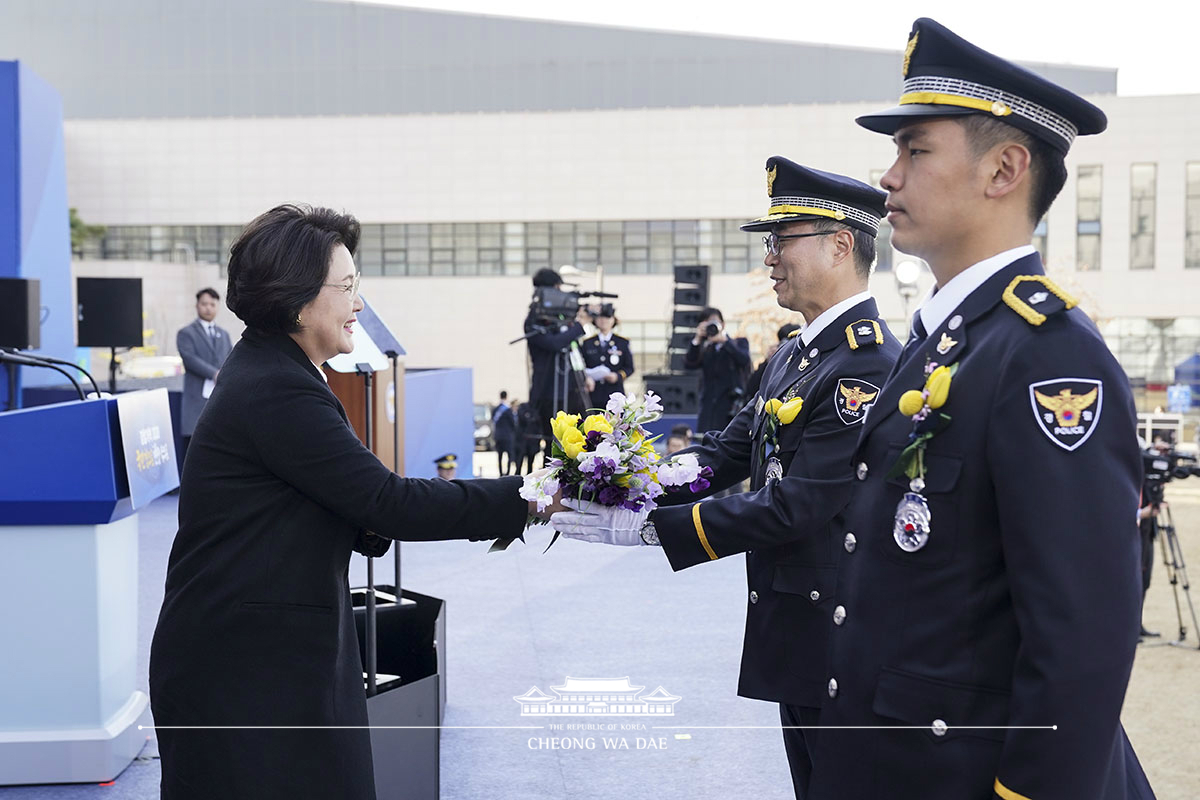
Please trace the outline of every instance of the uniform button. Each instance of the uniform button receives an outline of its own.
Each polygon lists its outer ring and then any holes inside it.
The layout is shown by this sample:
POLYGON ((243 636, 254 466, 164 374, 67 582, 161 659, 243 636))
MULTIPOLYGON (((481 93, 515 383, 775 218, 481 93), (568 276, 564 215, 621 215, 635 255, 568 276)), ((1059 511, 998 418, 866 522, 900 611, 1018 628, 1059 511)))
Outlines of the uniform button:
POLYGON ((847 532, 844 538, 844 548, 849 553, 853 553, 855 550, 857 541, 855 536, 853 533, 847 532))
POLYGON ((937 736, 944 736, 948 729, 947 723, 941 719, 935 719, 931 725, 932 732, 937 736))
POLYGON ((846 612, 844 606, 838 604, 833 613, 833 618, 834 624, 839 626, 843 624, 846 618, 846 612))
POLYGON ((838 691, 838 684, 835 678, 831 678, 828 683, 828 693, 831 698, 836 698, 838 691))
POLYGON ((751 591, 749 595, 749 600, 751 604, 756 604, 758 601, 758 595, 756 591, 751 591))
POLYGON ((869 468, 865 462, 861 462, 857 465, 856 472, 857 479, 861 481, 865 480, 869 472, 869 468))
POLYGON ((819 601, 821 595, 819 591, 814 589, 809 594, 810 599, 814 602, 819 601))

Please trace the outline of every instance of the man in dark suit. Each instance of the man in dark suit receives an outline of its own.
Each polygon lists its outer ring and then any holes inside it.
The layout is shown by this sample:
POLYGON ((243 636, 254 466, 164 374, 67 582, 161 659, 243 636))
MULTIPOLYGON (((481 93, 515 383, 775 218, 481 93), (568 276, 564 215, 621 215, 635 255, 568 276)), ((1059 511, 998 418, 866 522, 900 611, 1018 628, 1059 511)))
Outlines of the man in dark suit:
MULTIPOLYGON (((715 473, 707 493, 682 492, 660 498, 660 504, 677 506, 653 511, 645 535, 658 538, 675 570, 745 551, 748 583, 745 635, 738 694, 779 703, 785 744, 797 797, 804 798, 812 768, 813 733, 802 729, 816 724, 824 691, 825 658, 834 603, 834 578, 851 472, 850 458, 863 423, 901 348, 880 318, 868 286, 885 194, 850 178, 807 168, 776 155, 766 162, 770 210, 741 228, 764 232, 765 258, 780 305, 803 314, 808 327, 786 339, 765 367, 760 390, 721 433, 707 435, 701 444, 686 451, 715 473), (805 478, 825 483, 842 479, 841 505, 811 502, 805 478), (693 504, 702 496, 740 482, 750 476, 751 492, 693 504)), ((559 515, 555 528, 574 537, 559 515)))
POLYGON ((177 332, 176 345, 185 369, 183 391, 181 399, 181 435, 183 450, 178 460, 181 469, 196 423, 212 392, 221 367, 231 351, 233 344, 228 331, 216 325, 215 320, 219 310, 220 296, 215 289, 207 287, 196 293, 197 319, 177 332))
POLYGON ((723 430, 730 421, 737 407, 741 407, 750 364, 749 342, 744 338, 730 338, 725 330, 723 316, 719 309, 710 307, 701 310, 701 321, 684 359, 686 369, 700 369, 702 373, 700 392, 700 407, 697 425, 697 433, 723 430))
POLYGON ((985 52, 930 19, 916 21, 906 49, 903 92, 898 107, 858 118, 859 125, 894 137, 898 156, 883 178, 895 248, 927 260, 938 287, 915 314, 911 339, 865 423, 854 458, 858 486, 844 526, 826 687, 811 790, 813 798, 883 797, 1120 800, 1154 796, 1118 720, 1136 646, 1141 594, 1138 538, 1134 528, 1141 477, 1135 409, 1128 380, 1095 326, 1070 296, 1046 277, 1030 237, 1068 176, 1063 159, 1076 135, 1103 132, 1107 119, 1098 107, 1033 73, 985 52), (889 726, 864 730, 837 726, 889 726))

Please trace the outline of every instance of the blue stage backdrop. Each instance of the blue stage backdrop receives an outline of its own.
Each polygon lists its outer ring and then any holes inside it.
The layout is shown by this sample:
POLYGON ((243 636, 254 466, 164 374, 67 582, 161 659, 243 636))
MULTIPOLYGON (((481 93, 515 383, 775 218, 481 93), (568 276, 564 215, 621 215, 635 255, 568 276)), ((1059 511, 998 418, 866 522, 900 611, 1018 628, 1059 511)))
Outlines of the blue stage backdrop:
MULTIPOLYGON (((69 360, 76 359, 74 315, 72 307, 70 243, 61 101, 57 91, 20 62, 0 61, 0 276, 39 279, 42 310, 41 353, 69 360)), ((54 371, 22 368, 19 380, 29 387, 59 383, 62 377, 54 371)), ((0 398, 7 397, 7 374, 0 369, 0 398)))
POLYGON ((426 478, 436 477, 435 459, 449 452, 455 453, 460 463, 458 478, 471 478, 472 458, 474 447, 473 390, 472 372, 469 368, 448 368, 444 369, 407 369, 404 380, 404 469, 407 477, 426 478))

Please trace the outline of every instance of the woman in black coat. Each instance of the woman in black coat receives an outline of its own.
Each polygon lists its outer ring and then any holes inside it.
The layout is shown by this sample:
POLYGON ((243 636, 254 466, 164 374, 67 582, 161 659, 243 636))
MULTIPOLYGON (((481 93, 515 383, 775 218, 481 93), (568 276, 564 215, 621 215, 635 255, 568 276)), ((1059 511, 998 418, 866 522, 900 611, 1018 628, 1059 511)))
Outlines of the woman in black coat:
POLYGON ((403 479, 390 471, 359 442, 317 365, 336 354, 350 352, 355 313, 362 308, 353 258, 360 228, 354 218, 327 210, 280 206, 252 221, 231 249, 227 303, 248 328, 222 368, 221 379, 198 422, 182 473, 178 530, 169 559, 165 596, 150 654, 150 691, 161 756, 163 799, 255 798, 373 800, 375 793, 369 730, 348 728, 368 725, 365 692, 347 574, 351 551, 382 556, 392 540, 480 539, 519 535, 532 509, 518 494, 521 478, 461 481, 403 479), (303 726, 307 729, 264 729, 260 726, 303 726))

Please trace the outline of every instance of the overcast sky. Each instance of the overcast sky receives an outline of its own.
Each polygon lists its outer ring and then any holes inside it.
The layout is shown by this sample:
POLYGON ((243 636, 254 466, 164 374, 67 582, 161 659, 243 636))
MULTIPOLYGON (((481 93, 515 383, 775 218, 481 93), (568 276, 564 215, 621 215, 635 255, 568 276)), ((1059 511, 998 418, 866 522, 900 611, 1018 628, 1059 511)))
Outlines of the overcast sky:
POLYGON ((1118 93, 1125 95, 1200 93, 1200 4, 1195 1, 1116 3, 1109 0, 1043 0, 998 6, 964 0, 928 0, 918 3, 842 0, 820 3, 727 0, 680 2, 663 0, 505 0, 373 0, 381 4, 652 29, 684 31, 901 50, 915 17, 930 16, 985 49, 1012 59, 1118 68, 1118 93))

